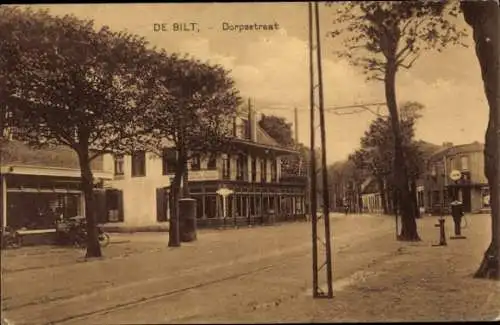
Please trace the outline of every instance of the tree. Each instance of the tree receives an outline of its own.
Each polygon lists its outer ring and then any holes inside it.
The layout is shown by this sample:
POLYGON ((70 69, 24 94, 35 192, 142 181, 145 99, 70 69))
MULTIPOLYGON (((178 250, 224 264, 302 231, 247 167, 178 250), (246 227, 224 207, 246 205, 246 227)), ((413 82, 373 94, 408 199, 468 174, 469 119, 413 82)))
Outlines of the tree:
MULTIPOLYGON (((358 171, 368 171, 376 180, 381 193, 382 206, 385 214, 389 212, 387 201, 389 188, 394 188, 395 183, 393 177, 394 144, 393 133, 391 127, 391 118, 380 117, 372 122, 361 141, 361 148, 350 155, 349 159, 353 161, 358 171)), ((423 105, 416 102, 406 102, 400 105, 401 115, 401 119, 402 147, 409 178, 408 184, 411 194, 411 198, 414 209, 418 212, 416 197, 416 181, 419 177, 423 169, 423 154, 417 144, 413 139, 415 122, 420 118, 423 105)))
POLYGON ((286 155, 281 158, 282 166, 281 164, 282 174, 289 175, 300 176, 307 175, 310 156, 310 149, 301 143, 296 143, 293 137, 292 127, 292 123, 287 122, 285 118, 272 115, 262 115, 258 125, 279 144, 285 147, 294 147, 298 152, 298 154, 286 155))
POLYGON ((367 176, 364 170, 360 172, 356 167, 352 159, 346 159, 348 160, 336 162, 328 166, 329 184, 330 190, 333 197, 332 202, 335 202, 334 208, 338 208, 343 209, 344 199, 347 199, 351 212, 356 209, 361 210, 362 205, 361 194, 361 185, 366 176, 367 176))
POLYGON ((262 116, 259 122, 259 126, 274 139, 281 145, 286 147, 293 146, 295 142, 293 138, 292 123, 287 123, 285 118, 279 117, 272 115, 266 115, 262 114, 262 116))
POLYGON ((472 27, 476 53, 480 66, 486 96, 489 108, 489 120, 485 137, 485 172, 490 190, 491 200, 491 212, 492 222, 491 226, 492 236, 491 242, 484 254, 483 259, 474 277, 500 279, 500 171, 500 119, 498 98, 500 93, 499 82, 499 14, 499 5, 497 1, 462 1, 461 7, 466 22, 472 27))
MULTIPOLYGON (((155 58, 156 65, 154 86, 156 98, 146 106, 152 107, 150 121, 154 119, 153 128, 153 138, 160 140, 166 139, 176 151, 176 166, 174 178, 171 187, 173 202, 171 213, 169 235, 169 246, 174 247, 180 246, 178 204, 180 196, 190 196, 187 181, 188 172, 187 163, 192 158, 203 154, 232 151, 231 145, 233 136, 233 124, 241 99, 228 72, 221 66, 204 63, 185 57, 181 58, 176 55, 168 55, 162 51, 155 58), (181 181, 184 183, 181 190, 181 181)), ((156 149, 164 147, 161 142, 155 144, 156 149)))
POLYGON ((0 106, 12 112, 11 126, 21 129, 21 139, 35 146, 54 146, 61 145, 71 148, 78 156, 81 173, 81 184, 85 199, 85 213, 88 237, 86 257, 99 257, 102 253, 97 239, 96 222, 93 200, 94 181, 90 163, 94 159, 106 153, 123 152, 135 149, 148 140, 141 137, 143 112, 141 106, 136 105, 137 99, 146 94, 148 89, 142 83, 148 70, 149 54, 144 39, 129 34, 111 32, 107 26, 95 32, 92 21, 80 20, 73 16, 53 17, 46 11, 21 10, 13 7, 0 7, 0 20, 0 73, 2 93, 0 106))
POLYGON ((396 92, 396 75, 401 68, 410 69, 423 51, 433 49, 441 50, 445 47, 452 44, 459 44, 464 31, 459 31, 451 21, 458 13, 458 6, 454 4, 450 5, 445 2, 425 1, 371 2, 348 2, 337 7, 337 16, 333 23, 337 29, 329 34, 333 37, 341 36, 345 49, 336 53, 341 57, 347 59, 351 64, 362 68, 368 79, 383 81, 387 105, 391 118, 391 126, 394 142, 394 179, 398 194, 398 202, 401 202, 402 228, 400 239, 409 241, 420 240, 417 230, 414 210, 411 205, 411 195, 408 186, 408 175, 402 145, 403 141, 396 92))

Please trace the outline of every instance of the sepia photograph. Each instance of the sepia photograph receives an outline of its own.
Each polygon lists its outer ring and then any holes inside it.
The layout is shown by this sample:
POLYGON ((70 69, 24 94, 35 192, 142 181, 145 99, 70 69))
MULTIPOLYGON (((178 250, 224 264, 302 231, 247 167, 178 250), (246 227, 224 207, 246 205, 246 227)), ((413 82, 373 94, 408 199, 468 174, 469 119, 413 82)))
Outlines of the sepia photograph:
POLYGON ((145 324, 451 322, 500 320, 500 101, 499 0, 412 0, 408 1, 248 2, 0 4, 0 147, 1 325, 145 324))

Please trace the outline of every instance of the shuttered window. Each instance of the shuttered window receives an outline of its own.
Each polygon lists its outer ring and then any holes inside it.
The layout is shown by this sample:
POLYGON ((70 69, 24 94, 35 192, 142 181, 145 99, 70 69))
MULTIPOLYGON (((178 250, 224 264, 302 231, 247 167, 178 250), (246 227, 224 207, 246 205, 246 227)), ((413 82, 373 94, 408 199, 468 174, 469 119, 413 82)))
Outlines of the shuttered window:
POLYGON ((123 200, 123 191, 116 189, 108 189, 104 190, 94 190, 94 204, 96 216, 96 221, 99 223, 122 222, 124 221, 123 200))
POLYGON ((157 188, 156 191, 157 212, 157 221, 160 222, 164 222, 168 220, 167 215, 168 203, 168 199, 166 190, 163 188, 157 188))

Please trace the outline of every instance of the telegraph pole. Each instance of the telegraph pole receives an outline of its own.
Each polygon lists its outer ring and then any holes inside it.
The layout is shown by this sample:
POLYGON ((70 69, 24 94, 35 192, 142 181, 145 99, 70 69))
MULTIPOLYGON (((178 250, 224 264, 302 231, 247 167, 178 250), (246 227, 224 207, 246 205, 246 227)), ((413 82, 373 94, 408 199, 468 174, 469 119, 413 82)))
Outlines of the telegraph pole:
POLYGON ((309 12, 309 49, 310 95, 310 157, 310 202, 311 210, 312 232, 312 249, 313 257, 312 255, 313 278, 313 297, 317 297, 319 293, 318 276, 318 261, 317 246, 318 242, 317 237, 317 218, 316 179, 315 131, 315 115, 314 104, 315 106, 314 97, 315 93, 314 88, 315 88, 313 55, 314 51, 313 42, 313 20, 312 3, 308 2, 309 12))
POLYGON ((324 102, 322 76, 320 35, 319 16, 319 6, 317 2, 314 3, 314 19, 313 16, 313 4, 309 1, 309 38, 310 90, 311 128, 311 171, 310 175, 311 183, 311 197, 313 260, 313 298, 333 298, 333 283, 331 249, 331 241, 329 211, 329 195, 328 180, 326 160, 326 138, 324 112, 324 102), (324 246, 324 261, 318 268, 318 243, 321 239, 318 235, 318 229, 316 179, 316 175, 317 171, 316 166, 315 141, 315 108, 319 108, 321 143, 321 162, 323 194, 324 241, 320 241, 324 246), (327 294, 322 291, 318 282, 320 272, 326 265, 326 270, 327 294), (318 91, 319 106, 316 106, 315 100, 316 90, 318 91), (318 80, 316 85, 315 78, 315 67, 317 71, 318 80), (316 33, 316 46, 313 45, 314 41, 314 29, 316 33), (314 49, 316 49, 316 62, 314 62, 314 49), (313 20, 315 20, 315 26, 313 26, 313 20))

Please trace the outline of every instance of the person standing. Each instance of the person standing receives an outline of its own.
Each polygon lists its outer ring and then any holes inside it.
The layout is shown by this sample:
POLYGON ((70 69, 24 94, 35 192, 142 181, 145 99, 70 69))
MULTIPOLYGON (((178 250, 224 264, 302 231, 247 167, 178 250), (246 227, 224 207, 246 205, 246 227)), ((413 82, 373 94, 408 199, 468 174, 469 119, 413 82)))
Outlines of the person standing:
POLYGON ((347 198, 344 198, 343 201, 343 203, 345 215, 348 215, 349 211, 349 202, 347 198))
POLYGON ((461 221, 464 214, 463 211, 462 203, 460 201, 456 200, 450 203, 452 216, 454 223, 455 236, 461 236, 461 221))

